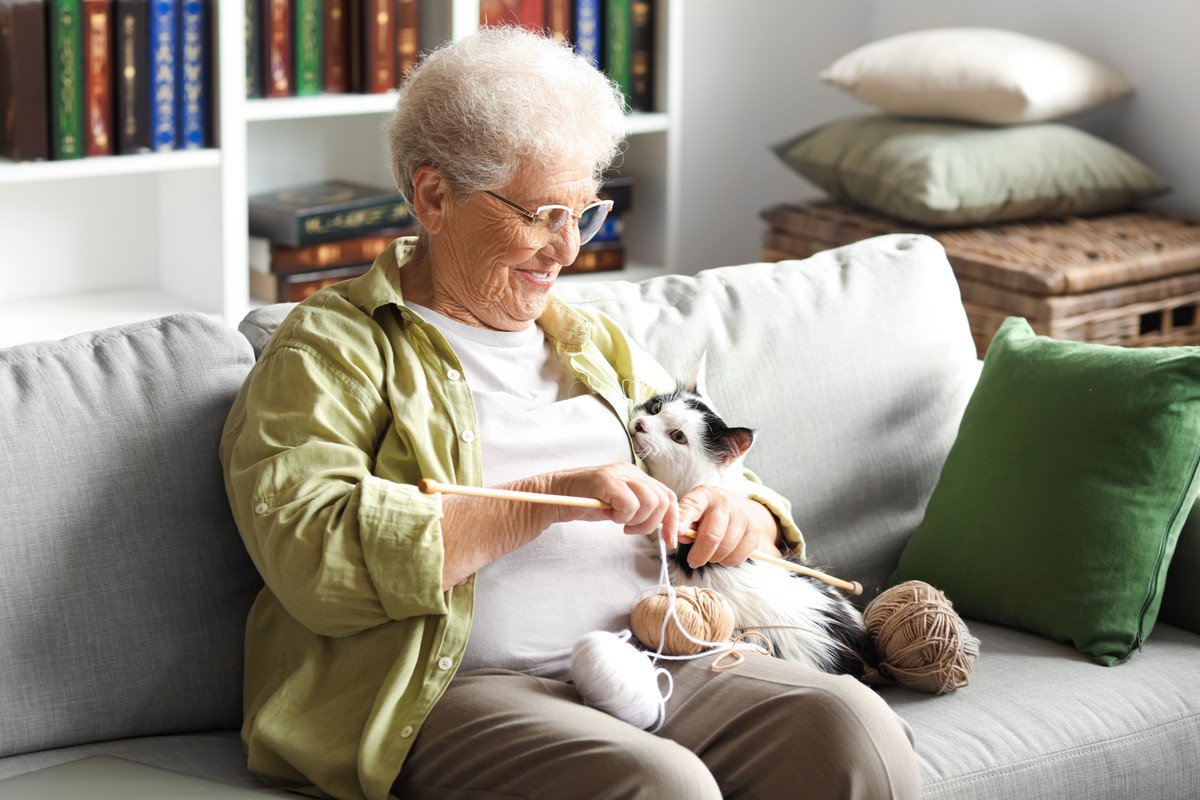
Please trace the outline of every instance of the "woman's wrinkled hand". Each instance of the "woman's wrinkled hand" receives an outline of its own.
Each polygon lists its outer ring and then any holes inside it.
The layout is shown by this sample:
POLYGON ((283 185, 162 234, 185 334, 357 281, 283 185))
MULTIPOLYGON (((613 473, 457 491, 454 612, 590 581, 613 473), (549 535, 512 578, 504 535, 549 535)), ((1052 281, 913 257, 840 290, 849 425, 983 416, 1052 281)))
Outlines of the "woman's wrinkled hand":
POLYGON ((610 520, 624 526, 625 534, 652 534, 661 524, 668 547, 676 546, 679 527, 679 505, 673 491, 631 464, 619 462, 607 465, 566 470, 548 474, 547 493, 596 498, 608 504, 612 509, 592 509, 561 506, 557 521, 564 522, 579 520, 610 520))
POLYGON ((701 485, 687 493, 680 501, 679 531, 686 537, 688 528, 694 528, 696 532, 687 560, 690 567, 696 568, 712 562, 727 566, 735 566, 744 562, 756 550, 771 554, 779 553, 775 545, 778 528, 774 516, 758 502, 732 493, 718 486, 701 485))

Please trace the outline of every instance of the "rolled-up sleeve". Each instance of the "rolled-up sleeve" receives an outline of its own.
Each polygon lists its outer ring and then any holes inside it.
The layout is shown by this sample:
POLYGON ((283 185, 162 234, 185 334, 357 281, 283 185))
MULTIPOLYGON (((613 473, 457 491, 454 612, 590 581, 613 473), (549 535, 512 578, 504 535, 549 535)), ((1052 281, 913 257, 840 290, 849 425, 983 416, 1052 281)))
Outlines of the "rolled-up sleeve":
POLYGON ((446 614, 448 607, 442 584, 443 554, 439 499, 422 493, 414 486, 378 478, 373 472, 378 443, 393 422, 390 406, 359 365, 342 363, 336 350, 325 352, 309 343, 273 346, 255 367, 234 404, 220 447, 231 508, 247 549, 271 591, 294 618, 318 635, 344 636, 412 615, 446 614))

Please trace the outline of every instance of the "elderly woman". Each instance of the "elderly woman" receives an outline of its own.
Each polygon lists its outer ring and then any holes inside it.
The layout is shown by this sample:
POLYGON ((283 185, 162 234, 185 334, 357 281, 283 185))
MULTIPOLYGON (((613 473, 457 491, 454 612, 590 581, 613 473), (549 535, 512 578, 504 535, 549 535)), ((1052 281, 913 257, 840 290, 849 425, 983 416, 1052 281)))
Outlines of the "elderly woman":
POLYGON ((362 277, 324 289, 294 308, 262 354, 231 410, 219 449, 235 519, 266 585, 252 608, 247 629, 243 735, 250 768, 277 786, 334 797, 714 798, 726 795, 823 798, 916 796, 917 776, 910 731, 873 692, 846 676, 830 676, 760 655, 729 671, 713 672, 708 658, 672 665, 675 687, 660 731, 645 732, 584 704, 569 681, 568 653, 582 633, 625 628, 632 598, 657 580, 652 533, 660 529, 670 545, 688 524, 698 528, 692 563, 740 564, 752 551, 800 544, 786 501, 764 486, 751 499, 704 486, 680 498, 636 467, 626 426, 629 407, 672 384, 665 372, 603 315, 571 307, 549 293, 557 275, 604 220, 609 204, 598 200, 599 176, 619 150, 623 100, 610 82, 561 44, 514 29, 492 29, 447 46, 427 57, 404 86, 389 132, 394 175, 421 225, 419 237, 397 240, 362 277), (600 511, 421 494, 414 484, 422 479, 602 498, 613 508, 600 511))

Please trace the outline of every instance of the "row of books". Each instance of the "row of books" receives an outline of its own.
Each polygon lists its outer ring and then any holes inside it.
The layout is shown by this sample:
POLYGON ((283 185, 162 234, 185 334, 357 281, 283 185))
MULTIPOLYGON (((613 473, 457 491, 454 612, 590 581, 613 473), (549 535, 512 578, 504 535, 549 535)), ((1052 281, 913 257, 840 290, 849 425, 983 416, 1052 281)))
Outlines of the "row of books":
MULTIPOLYGON (((268 302, 296 302, 329 285, 367 272, 376 257, 397 237, 416 235, 418 228, 401 195, 393 191, 346 181, 328 181, 318 184, 297 186, 250 197, 249 245, 250 285, 252 297, 268 302)), ((627 178, 608 179, 600 196, 614 200, 614 210, 597 236, 580 250, 575 262, 562 270, 562 274, 615 270, 624 268, 623 215, 632 205, 632 182, 627 178)))
POLYGON ((206 147, 210 144, 212 0, 0 0, 0 155, 13 160, 63 159, 206 147))
POLYGON ((654 39, 653 32, 654 4, 652 0, 481 0, 480 5, 480 25, 518 24, 573 44, 576 51, 587 58, 598 68, 606 72, 622 90, 631 109, 635 111, 653 111, 653 95, 654 39))
POLYGON ((327 93, 382 93, 394 89, 415 64, 419 53, 419 3, 415 0, 246 0, 246 95, 251 98, 305 96, 327 93))

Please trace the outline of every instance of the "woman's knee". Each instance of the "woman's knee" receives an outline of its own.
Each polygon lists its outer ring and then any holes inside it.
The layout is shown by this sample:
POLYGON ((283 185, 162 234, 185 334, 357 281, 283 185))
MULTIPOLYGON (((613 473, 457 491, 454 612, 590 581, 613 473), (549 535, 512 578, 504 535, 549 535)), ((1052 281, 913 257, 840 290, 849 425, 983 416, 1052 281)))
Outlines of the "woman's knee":
POLYGON ((600 744, 583 758, 583 766, 606 790, 603 795, 597 793, 588 795, 653 800, 665 800, 669 798, 686 798, 690 800, 719 800, 722 796, 716 780, 700 757, 673 741, 657 738, 638 741, 634 747, 627 741, 600 744))

